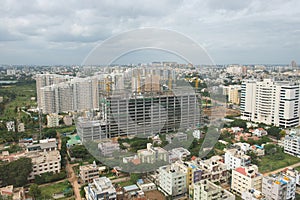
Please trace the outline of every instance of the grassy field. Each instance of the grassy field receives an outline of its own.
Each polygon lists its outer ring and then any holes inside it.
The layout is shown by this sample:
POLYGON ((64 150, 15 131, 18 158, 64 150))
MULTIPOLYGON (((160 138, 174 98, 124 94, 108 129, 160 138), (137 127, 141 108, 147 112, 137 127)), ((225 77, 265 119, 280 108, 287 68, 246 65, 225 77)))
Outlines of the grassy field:
MULTIPOLYGON (((4 99, 8 99, 8 101, 5 105, 5 108, 3 112, 0 117, 0 119, 5 119, 3 120, 9 119, 13 119, 17 117, 18 113, 16 113, 16 107, 24 107, 37 106, 36 101, 34 101, 30 100, 31 97, 35 97, 36 95, 36 91, 34 82, 29 84, 23 84, 4 86, 0 87, 0 96, 4 96, 4 99)), ((22 112, 21 115, 26 115, 26 114, 22 112)))
POLYGON ((264 173, 272 171, 289 166, 290 165, 300 162, 300 158, 295 157, 287 154, 284 154, 284 158, 280 160, 276 160, 272 159, 272 156, 266 156, 262 157, 260 162, 258 164, 260 173, 264 173))
POLYGON ((67 181, 62 182, 58 183, 45 186, 41 187, 39 188, 41 188, 42 196, 52 197, 53 194, 57 193, 61 193, 63 192, 67 189, 73 186, 71 186, 71 184, 67 181))

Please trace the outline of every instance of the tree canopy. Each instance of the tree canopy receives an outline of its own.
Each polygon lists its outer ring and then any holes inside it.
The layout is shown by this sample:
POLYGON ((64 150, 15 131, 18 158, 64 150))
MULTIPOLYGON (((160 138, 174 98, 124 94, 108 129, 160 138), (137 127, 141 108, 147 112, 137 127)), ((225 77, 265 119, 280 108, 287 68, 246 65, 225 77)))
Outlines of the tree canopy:
POLYGON ((2 186, 13 185, 17 187, 22 186, 28 183, 28 181, 27 179, 32 170, 32 163, 30 158, 21 158, 17 160, 9 163, 4 163, 1 165, 0 166, 0 175, 2 182, 2 186))

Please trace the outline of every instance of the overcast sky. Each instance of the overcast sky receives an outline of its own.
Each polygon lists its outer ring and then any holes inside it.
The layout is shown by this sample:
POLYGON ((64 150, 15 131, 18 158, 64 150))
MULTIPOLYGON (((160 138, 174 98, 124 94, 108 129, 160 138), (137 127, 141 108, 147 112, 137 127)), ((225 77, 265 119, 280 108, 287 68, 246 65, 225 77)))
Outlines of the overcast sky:
POLYGON ((62 1, 56 0, 25 1, 15 0, 1 0, 0 13, 0 63, 5 64, 80 64, 91 50, 100 42, 108 38, 129 30, 146 27, 164 28, 177 31, 193 39, 207 50, 215 63, 220 64, 238 63, 243 64, 257 64, 290 63, 292 59, 300 62, 300 0, 188 0, 184 1, 178 0, 149 0, 141 1, 125 0, 117 1, 113 0, 85 1, 66 0, 62 1))

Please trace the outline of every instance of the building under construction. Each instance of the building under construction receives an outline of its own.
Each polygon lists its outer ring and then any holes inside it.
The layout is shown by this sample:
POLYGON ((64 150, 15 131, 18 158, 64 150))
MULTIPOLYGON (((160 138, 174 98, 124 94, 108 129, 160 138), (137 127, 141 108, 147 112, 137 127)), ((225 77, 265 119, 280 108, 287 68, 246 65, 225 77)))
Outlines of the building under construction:
POLYGON ((177 83, 173 71, 164 69, 143 68, 145 69, 139 69, 129 70, 122 74, 114 75, 116 74, 109 75, 105 78, 99 81, 99 113, 97 117, 93 116, 93 120, 87 117, 82 117, 77 120, 77 131, 82 140, 94 140, 121 136, 138 135, 139 137, 148 136, 159 133, 167 133, 189 128, 196 128, 200 123, 200 116, 199 97, 184 79, 181 84, 177 83))

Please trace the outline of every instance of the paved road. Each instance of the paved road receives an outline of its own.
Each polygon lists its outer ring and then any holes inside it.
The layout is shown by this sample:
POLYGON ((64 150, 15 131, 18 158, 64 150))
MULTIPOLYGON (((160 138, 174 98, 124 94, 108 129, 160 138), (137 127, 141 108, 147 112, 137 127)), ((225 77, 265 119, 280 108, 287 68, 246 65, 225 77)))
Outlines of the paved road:
POLYGON ((287 168, 292 168, 299 167, 300 166, 300 162, 289 166, 287 166, 283 168, 279 169, 269 172, 262 174, 265 176, 267 176, 271 174, 275 174, 280 172, 287 168))

